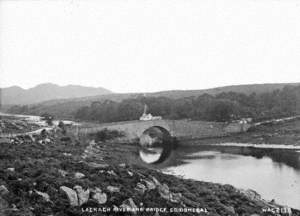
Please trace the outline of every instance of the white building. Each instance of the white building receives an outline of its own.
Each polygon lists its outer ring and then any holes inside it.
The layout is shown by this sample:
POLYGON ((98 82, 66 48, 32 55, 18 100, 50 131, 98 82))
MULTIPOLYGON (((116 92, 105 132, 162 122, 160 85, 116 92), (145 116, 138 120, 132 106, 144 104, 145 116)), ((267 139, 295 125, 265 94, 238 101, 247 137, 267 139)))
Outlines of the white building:
POLYGON ((147 106, 145 103, 144 107, 144 111, 142 115, 139 119, 139 120, 144 121, 156 120, 160 120, 163 118, 160 116, 151 116, 153 115, 149 113, 148 115, 147 112, 147 106))

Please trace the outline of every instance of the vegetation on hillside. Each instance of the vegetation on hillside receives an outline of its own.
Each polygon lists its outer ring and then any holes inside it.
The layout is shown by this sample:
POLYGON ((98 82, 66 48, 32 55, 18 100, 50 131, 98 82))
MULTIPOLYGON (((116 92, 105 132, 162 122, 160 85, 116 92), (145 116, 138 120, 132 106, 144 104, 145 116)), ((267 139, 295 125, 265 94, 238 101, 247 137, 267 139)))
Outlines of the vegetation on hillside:
POLYGON ((163 97, 140 97, 133 99, 128 99, 121 102, 116 102, 108 100, 101 102, 95 102, 88 106, 80 108, 75 114, 75 118, 83 120, 89 120, 103 122, 134 120, 138 119, 142 112, 144 104, 148 105, 150 114, 163 116, 168 119, 180 119, 187 118, 196 120, 219 121, 228 121, 238 119, 244 117, 250 117, 259 120, 277 117, 289 116, 293 115, 300 114, 300 86, 296 87, 288 87, 268 93, 244 95, 244 94, 231 92, 218 94, 214 96, 206 94, 201 95, 197 97, 192 97, 176 99, 172 99, 163 97))
MULTIPOLYGON (((199 96, 186 97, 182 98, 156 97, 150 97, 138 96, 135 98, 125 99, 118 102, 110 100, 98 101, 92 102, 91 105, 84 106, 72 112, 71 116, 79 120, 105 122, 135 120, 139 118, 143 111, 144 104, 148 105, 150 114, 159 115, 167 119, 180 119, 187 118, 195 120, 220 121, 229 121, 246 117, 250 117, 257 121, 265 119, 282 117, 300 114, 300 86, 287 86, 280 90, 276 90, 259 94, 254 93, 250 94, 246 94, 233 92, 223 92, 215 95, 203 94, 199 96)), ((24 106, 14 106, 8 111, 14 113, 34 113, 32 107, 24 106)))
POLYGON ((111 140, 123 137, 125 136, 124 132, 121 132, 117 130, 110 130, 106 128, 105 129, 98 131, 95 133, 93 133, 89 134, 90 138, 94 139, 96 143, 97 142, 102 142, 111 140))

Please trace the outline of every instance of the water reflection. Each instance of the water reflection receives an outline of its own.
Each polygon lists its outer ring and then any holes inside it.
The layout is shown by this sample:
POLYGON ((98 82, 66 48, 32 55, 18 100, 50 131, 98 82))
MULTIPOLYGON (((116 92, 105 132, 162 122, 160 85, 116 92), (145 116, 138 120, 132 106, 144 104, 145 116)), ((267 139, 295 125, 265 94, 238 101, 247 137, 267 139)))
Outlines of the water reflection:
POLYGON ((150 164, 159 161, 160 158, 163 152, 163 148, 148 148, 146 149, 141 149, 139 152, 139 154, 142 160, 145 162, 150 164))
POLYGON ((218 183, 231 184, 236 187, 246 189, 250 188, 255 190, 262 195, 262 197, 269 200, 274 199, 279 203, 285 204, 295 208, 300 209, 300 152, 289 150, 267 149, 259 149, 246 147, 229 147, 207 146, 203 146, 195 148, 179 148, 176 150, 177 154, 176 160, 181 160, 185 163, 178 165, 175 163, 164 170, 178 175, 182 175, 187 178, 218 183))
POLYGON ((300 169, 300 156, 299 152, 293 150, 283 149, 264 149, 249 147, 226 147, 218 146, 214 147, 208 146, 204 146, 201 150, 209 149, 213 149, 215 150, 223 153, 236 154, 247 156, 251 156, 257 158, 257 159, 261 159, 265 157, 269 157, 271 159, 275 162, 282 163, 297 169, 300 169))
POLYGON ((166 159, 167 159, 170 154, 172 150, 173 145, 172 144, 172 139, 169 133, 166 129, 157 126, 153 126, 145 131, 144 132, 140 138, 140 148, 141 146, 139 153, 141 159, 145 162, 149 164, 157 164, 162 162, 166 159))
POLYGON ((149 147, 144 147, 140 148, 139 153, 140 158, 146 163, 151 164, 160 164, 169 158, 170 155, 173 149, 171 143, 164 143, 164 145, 160 146, 154 146, 156 145, 149 147))

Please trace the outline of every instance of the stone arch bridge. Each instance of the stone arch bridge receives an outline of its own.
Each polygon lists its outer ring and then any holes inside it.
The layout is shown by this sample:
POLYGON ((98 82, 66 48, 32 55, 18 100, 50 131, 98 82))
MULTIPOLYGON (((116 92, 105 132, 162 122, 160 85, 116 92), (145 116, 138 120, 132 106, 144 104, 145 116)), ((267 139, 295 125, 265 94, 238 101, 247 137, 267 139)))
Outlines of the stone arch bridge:
POLYGON ((246 124, 234 123, 226 123, 212 122, 202 121, 180 120, 167 120, 161 119, 163 120, 137 121, 129 121, 109 123, 99 124, 88 126, 83 125, 78 127, 73 128, 74 132, 81 134, 95 133, 104 129, 122 131, 125 135, 123 139, 130 141, 138 139, 149 129, 154 127, 162 129, 168 132, 172 137, 176 137, 178 140, 191 139, 196 139, 225 136, 231 133, 243 132, 249 129, 250 125, 246 124))

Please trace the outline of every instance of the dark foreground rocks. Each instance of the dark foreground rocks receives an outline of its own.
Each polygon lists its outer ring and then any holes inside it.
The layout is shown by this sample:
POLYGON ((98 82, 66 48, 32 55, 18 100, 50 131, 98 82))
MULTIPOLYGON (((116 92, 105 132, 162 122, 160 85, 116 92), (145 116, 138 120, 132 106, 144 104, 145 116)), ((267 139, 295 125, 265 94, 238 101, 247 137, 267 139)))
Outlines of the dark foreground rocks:
MULTIPOLYGON (((262 211, 267 208, 278 208, 278 205, 265 202, 253 192, 241 191, 229 185, 223 185, 183 179, 140 166, 122 159, 135 147, 127 147, 125 152, 121 152, 124 147, 115 145, 111 143, 101 143, 89 142, 83 139, 75 141, 74 137, 70 136, 71 141, 65 142, 58 134, 48 134, 47 136, 52 142, 44 143, 36 141, 13 144, 9 143, 1 143, 0 150, 0 215, 19 216, 54 216, 109 215, 217 215, 276 215, 262 211), (177 212, 185 210, 189 209, 189 212, 177 212)), ((282 215, 300 215, 299 211, 292 210, 282 215)))

